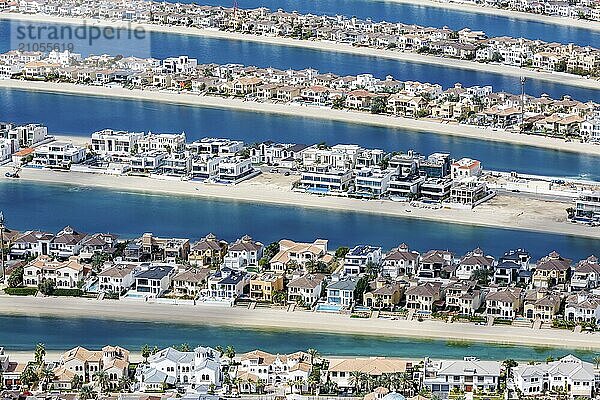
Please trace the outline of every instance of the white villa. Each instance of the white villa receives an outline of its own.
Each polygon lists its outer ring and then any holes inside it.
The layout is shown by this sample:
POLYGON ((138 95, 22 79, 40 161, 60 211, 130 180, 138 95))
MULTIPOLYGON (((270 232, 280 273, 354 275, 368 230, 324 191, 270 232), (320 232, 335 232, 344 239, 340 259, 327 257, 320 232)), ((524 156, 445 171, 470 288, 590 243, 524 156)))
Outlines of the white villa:
POLYGON ((214 385, 219 388, 222 383, 221 365, 219 352, 209 347, 198 347, 191 351, 181 351, 168 347, 149 357, 147 364, 141 364, 136 371, 137 382, 135 389, 144 392, 164 389, 164 385, 179 387, 193 387, 214 385))
POLYGON ((24 285, 28 287, 37 287, 42 282, 47 280, 54 282, 56 289, 74 289, 78 288, 78 283, 84 279, 88 271, 79 261, 77 257, 72 257, 65 261, 55 261, 47 256, 38 256, 35 260, 28 264, 24 269, 24 285))
POLYGON ((312 369, 312 363, 311 356, 304 352, 298 352, 287 355, 272 354, 259 350, 254 351, 240 355, 240 364, 237 369, 236 376, 246 383, 242 385, 242 392, 255 392, 255 384, 261 379, 267 385, 279 386, 291 381, 303 382, 303 390, 307 389, 307 381, 312 369))
POLYGON ((533 365, 521 364, 513 369, 515 387, 526 396, 539 396, 549 390, 566 390, 574 398, 582 397, 591 398, 594 392, 595 378, 594 366, 591 363, 585 362, 571 355, 567 355, 559 360, 546 363, 542 363, 533 365))
POLYGON ((501 363, 496 361, 481 361, 474 358, 467 357, 463 360, 442 360, 436 361, 426 360, 424 370, 424 386, 428 388, 432 393, 440 396, 446 398, 452 390, 459 390, 467 393, 476 392, 486 392, 495 393, 499 388, 501 363))

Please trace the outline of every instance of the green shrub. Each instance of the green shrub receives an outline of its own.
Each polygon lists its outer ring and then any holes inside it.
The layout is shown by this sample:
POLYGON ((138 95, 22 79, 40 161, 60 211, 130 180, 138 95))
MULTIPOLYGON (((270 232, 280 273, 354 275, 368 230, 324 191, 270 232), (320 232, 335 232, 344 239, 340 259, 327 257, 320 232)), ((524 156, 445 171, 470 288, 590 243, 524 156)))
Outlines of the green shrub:
POLYGON ((51 294, 53 296, 64 296, 77 297, 81 297, 83 293, 81 289, 54 289, 51 294))
POLYGON ((37 294, 38 289, 36 288, 21 287, 17 287, 15 288, 8 288, 4 289, 4 292, 9 295, 24 296, 33 296, 37 294))

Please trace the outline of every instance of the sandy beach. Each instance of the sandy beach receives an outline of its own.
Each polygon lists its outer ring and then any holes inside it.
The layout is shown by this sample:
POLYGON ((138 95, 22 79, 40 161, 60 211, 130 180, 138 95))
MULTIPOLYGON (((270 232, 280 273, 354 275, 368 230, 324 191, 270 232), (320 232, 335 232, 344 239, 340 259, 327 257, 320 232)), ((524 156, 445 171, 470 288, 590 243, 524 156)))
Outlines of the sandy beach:
POLYGON ((591 30, 596 31, 600 31, 600 23, 593 21, 536 14, 524 12, 490 7, 486 7, 461 1, 423 0, 370 0, 372 1, 408 4, 425 7, 430 7, 446 9, 456 11, 482 14, 500 16, 515 19, 533 21, 543 23, 591 30))
MULTIPOLYGON (((305 106, 286 104, 263 103, 232 98, 226 98, 168 91, 158 91, 90 86, 67 83, 55 83, 14 80, 0 80, 0 88, 27 90, 54 93, 143 100, 193 106, 276 114, 294 117, 304 117, 367 125, 379 126, 409 130, 419 132, 430 132, 438 134, 530 146, 563 151, 594 155, 600 155, 600 146, 591 145, 587 143, 567 142, 561 139, 521 134, 466 125, 446 124, 430 121, 378 115, 367 113, 310 106, 305 106)), ((285 141, 285 136, 277 139, 285 141)), ((35 121, 41 123, 45 121, 35 121)))
POLYGON ((501 326, 483 326, 459 323, 448 323, 437 321, 417 321, 374 319, 353 319, 343 315, 297 311, 287 312, 283 310, 258 308, 251 310, 239 307, 229 308, 201 305, 171 305, 132 301, 116 301, 73 298, 0 296, 0 314, 73 318, 99 318, 130 321, 150 321, 157 322, 240 327, 262 329, 277 329, 320 332, 397 337, 413 337, 423 339, 440 339, 487 342, 508 344, 595 350, 600 348, 600 335, 577 333, 561 330, 546 329, 533 331, 529 328, 501 326))
MULTIPOLYGON (((186 181, 161 180, 141 177, 123 176, 111 176, 87 173, 73 172, 68 173, 25 168, 20 172, 21 180, 66 185, 104 188, 113 190, 188 196, 229 201, 238 201, 286 206, 294 206, 339 211, 367 213, 402 218, 427 220, 475 226, 500 228, 559 234, 600 239, 600 229, 565 222, 566 214, 565 210, 570 204, 502 195, 496 197, 472 210, 442 209, 438 210, 412 207, 404 203, 393 202, 388 200, 372 200, 368 201, 343 197, 321 196, 291 191, 291 183, 299 177, 266 173, 234 186, 227 186, 186 181)), ((2 167, 0 171, 0 180, 8 180, 3 174, 12 168, 2 167)))
MULTIPOLYGON (((600 90, 600 80, 588 79, 573 74, 542 72, 506 65, 483 63, 404 52, 364 47, 356 47, 349 45, 335 42, 302 40, 280 37, 263 36, 189 27, 170 26, 142 23, 127 23, 132 29, 141 28, 147 31, 214 38, 219 39, 247 41, 265 44, 304 48, 321 51, 338 52, 356 55, 383 58, 415 63, 428 64, 497 74, 536 79, 561 84, 600 90)), ((62 24, 74 24, 79 25, 85 22, 89 25, 119 27, 123 27, 126 22, 65 17, 49 15, 6 13, 0 12, 0 19, 15 20, 62 24)), ((207 61, 200 59, 200 63, 207 61)))

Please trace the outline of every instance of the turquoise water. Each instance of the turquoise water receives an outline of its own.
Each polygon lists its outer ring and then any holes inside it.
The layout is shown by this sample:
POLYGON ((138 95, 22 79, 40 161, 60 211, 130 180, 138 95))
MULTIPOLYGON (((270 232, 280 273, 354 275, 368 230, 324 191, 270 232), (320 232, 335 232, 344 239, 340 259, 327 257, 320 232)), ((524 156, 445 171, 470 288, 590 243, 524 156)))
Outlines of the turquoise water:
POLYGON ((80 187, 29 183, 24 181, 2 181, 0 185, 0 209, 4 212, 7 226, 17 229, 43 229, 57 232, 68 224, 83 232, 109 232, 132 238, 147 232, 173 237, 186 237, 195 240, 211 232, 230 242, 247 233, 266 244, 285 238, 311 242, 316 238, 330 239, 329 248, 362 244, 380 245, 386 250, 405 242, 413 249, 423 251, 434 248, 449 249, 461 254, 478 247, 498 257, 511 248, 526 247, 536 259, 555 249, 565 256, 578 260, 586 258, 591 254, 600 254, 600 241, 563 235, 490 228, 350 212, 339 212, 298 207, 269 205, 244 202, 208 200, 189 197, 137 193, 80 187))
POLYGON ((0 326, 7 329, 0 329, 0 345, 9 350, 32 350, 37 342, 43 342, 48 350, 64 350, 79 345, 91 348, 98 348, 108 344, 124 346, 135 352, 144 344, 161 347, 186 343, 192 346, 199 345, 217 346, 234 345, 238 353, 260 348, 275 353, 286 353, 313 348, 317 349, 324 355, 360 355, 417 358, 428 356, 456 359, 468 355, 488 359, 501 360, 509 358, 524 360, 541 360, 550 355, 556 357, 571 353, 589 360, 593 357, 593 353, 587 351, 487 344, 463 341, 421 340, 415 339, 300 332, 296 331, 270 330, 261 330, 195 325, 111 321, 99 319, 75 319, 0 316, 0 326))

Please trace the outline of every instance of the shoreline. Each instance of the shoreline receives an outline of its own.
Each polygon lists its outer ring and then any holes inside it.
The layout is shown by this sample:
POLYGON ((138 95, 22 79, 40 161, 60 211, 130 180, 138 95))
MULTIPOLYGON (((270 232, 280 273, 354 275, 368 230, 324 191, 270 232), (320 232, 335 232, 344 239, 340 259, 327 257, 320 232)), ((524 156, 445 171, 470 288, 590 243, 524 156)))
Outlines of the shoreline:
POLYGON ((484 141, 501 142, 561 151, 600 156, 600 146, 595 146, 588 143, 566 142, 560 139, 514 133, 505 131, 496 131, 468 125, 451 125, 436 122, 381 115, 313 106, 299 106, 287 104, 263 103, 238 99, 226 98, 185 93, 104 87, 64 83, 13 80, 0 80, 0 88, 61 94, 141 100, 191 106, 273 114, 295 117, 331 120, 341 122, 410 130, 414 132, 424 132, 475 139, 484 141))
POLYGON ((600 349, 600 335, 547 329, 534 331, 530 328, 499 326, 483 326, 468 324, 433 321, 414 322, 416 321, 373 319, 354 319, 342 315, 300 311, 288 312, 282 310, 257 308, 252 310, 238 307, 227 308, 202 305, 191 306, 185 305, 170 305, 130 301, 106 300, 101 301, 89 299, 47 297, 43 298, 0 295, 0 314, 12 316, 79 318, 97 318, 124 321, 179 323, 192 326, 196 325, 219 326, 254 329, 275 329, 368 336, 444 340, 454 340, 515 345, 593 350, 600 349))
POLYGON ((243 41, 273 45, 311 49, 316 51, 335 52, 368 57, 383 58, 405 62, 431 65, 517 77, 521 77, 589 89, 600 90, 600 80, 588 79, 572 74, 566 74, 535 71, 514 66, 484 63, 405 52, 394 51, 367 47, 355 47, 345 44, 318 40, 314 41, 257 35, 198 28, 118 21, 66 17, 38 14, 26 14, 6 12, 0 12, 0 20, 37 22, 74 25, 81 25, 86 22, 92 25, 107 27, 121 27, 125 24, 132 29, 141 28, 146 31, 191 36, 198 36, 216 39, 243 41))
MULTIPOLYGON (((508 208, 505 203, 509 201, 517 202, 519 199, 499 195, 472 210, 443 209, 435 210, 412 207, 404 203, 380 200, 363 201, 359 199, 330 196, 326 197, 291 191, 290 186, 294 176, 282 177, 277 174, 264 174, 234 186, 225 186, 199 183, 188 181, 176 181, 127 176, 114 176, 75 172, 61 172, 24 168, 20 173, 19 181, 73 186, 94 187, 108 190, 183 196, 224 201, 238 201, 288 207, 293 206, 311 209, 361 213, 413 220, 422 220, 442 223, 565 235, 593 239, 600 239, 600 229, 558 221, 557 218, 564 218, 565 203, 521 199, 521 203, 508 208)), ((3 166, 0 170, 0 182, 11 182, 3 173, 11 169, 3 166)))
POLYGON ((436 8, 449 10, 468 13, 473 13, 506 17, 512 19, 525 20, 550 25, 556 25, 596 31, 600 31, 600 23, 594 21, 531 13, 521 11, 490 7, 486 7, 461 1, 419 0, 371 0, 386 3, 396 3, 436 8))

